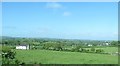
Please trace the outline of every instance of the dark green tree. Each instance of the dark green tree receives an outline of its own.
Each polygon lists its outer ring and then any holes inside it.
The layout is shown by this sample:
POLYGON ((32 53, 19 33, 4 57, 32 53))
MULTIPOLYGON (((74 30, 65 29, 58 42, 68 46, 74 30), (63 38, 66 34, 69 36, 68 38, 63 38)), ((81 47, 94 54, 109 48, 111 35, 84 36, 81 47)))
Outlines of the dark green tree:
POLYGON ((14 58, 15 60, 15 56, 16 52, 10 49, 12 48, 5 46, 3 46, 2 49, 2 58, 3 64, 10 64, 13 60, 14 58))

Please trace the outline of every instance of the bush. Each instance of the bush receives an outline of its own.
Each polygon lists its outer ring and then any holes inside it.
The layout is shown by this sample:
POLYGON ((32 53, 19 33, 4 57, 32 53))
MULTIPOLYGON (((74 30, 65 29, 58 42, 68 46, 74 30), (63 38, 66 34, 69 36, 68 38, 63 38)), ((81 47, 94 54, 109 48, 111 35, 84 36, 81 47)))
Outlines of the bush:
POLYGON ((23 62, 19 65, 23 66, 27 63, 23 62))
POLYGON ((73 51, 68 49, 67 49, 63 49, 63 51, 73 51))
POLYGON ((71 52, 75 52, 76 50, 77 49, 73 48, 72 47, 71 52))
POLYGON ((11 47, 11 49, 16 49, 16 47, 11 47))
POLYGON ((87 49, 86 51, 88 54, 89 50, 89 49, 87 49))
POLYGON ((97 53, 101 53, 105 51, 101 49, 97 49, 96 52, 97 53))
POLYGON ((15 60, 15 56, 16 52, 10 49, 12 48, 5 46, 3 46, 2 51, 2 59, 3 63, 1 64, 10 64, 13 60, 14 58, 15 60))
POLYGON ((95 52, 95 48, 91 48, 91 51, 94 52, 95 52))
POLYGON ((83 48, 80 48, 80 52, 84 51, 83 50, 83 48))
POLYGON ((37 49, 37 47, 35 46, 30 49, 37 49))
POLYGON ((20 64, 20 61, 16 59, 15 62, 15 64, 20 64))
POLYGON ((73 47, 71 51, 74 52, 80 52, 81 46, 78 46, 74 48, 73 47))
POLYGON ((71 52, 78 52, 81 51, 77 48, 73 48, 72 47, 71 52))
POLYGON ((2 49, 3 54, 4 53, 12 51, 11 50, 11 48, 7 46, 3 46, 2 49))
POLYGON ((2 58, 10 59, 14 59, 15 57, 16 52, 10 49, 12 48, 8 47, 3 47, 2 50, 2 58))
POLYGON ((87 50, 82 48, 82 52, 87 52, 87 50))

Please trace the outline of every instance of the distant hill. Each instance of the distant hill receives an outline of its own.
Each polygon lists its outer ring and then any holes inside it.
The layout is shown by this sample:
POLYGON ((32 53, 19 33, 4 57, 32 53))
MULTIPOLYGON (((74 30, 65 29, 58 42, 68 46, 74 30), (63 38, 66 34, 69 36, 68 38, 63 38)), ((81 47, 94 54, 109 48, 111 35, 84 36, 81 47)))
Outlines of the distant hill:
POLYGON ((16 37, 4 36, 0 36, 0 40, 3 39, 3 40, 6 39, 30 39, 43 40, 61 40, 74 41, 83 41, 87 42, 96 41, 102 41, 102 42, 106 41, 111 42, 113 40, 91 40, 85 39, 87 40, 83 39, 68 39, 56 38, 44 38, 38 37, 40 38, 36 37, 38 38, 33 37, 35 38, 31 37, 16 37))
POLYGON ((13 39, 15 37, 4 36, 0 36, 0 38, 5 39, 13 39))

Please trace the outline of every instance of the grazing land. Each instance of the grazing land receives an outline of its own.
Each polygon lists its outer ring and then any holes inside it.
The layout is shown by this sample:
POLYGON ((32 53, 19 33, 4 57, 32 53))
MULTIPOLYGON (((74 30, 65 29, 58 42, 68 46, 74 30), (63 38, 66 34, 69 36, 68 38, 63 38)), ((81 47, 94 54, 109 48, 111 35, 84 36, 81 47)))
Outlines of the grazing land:
POLYGON ((58 51, 42 50, 16 50, 17 53, 16 58, 20 60, 21 61, 23 61, 29 64, 39 63, 46 64, 117 64, 118 62, 118 56, 107 55, 101 54, 84 53, 76 52, 70 52, 58 51))

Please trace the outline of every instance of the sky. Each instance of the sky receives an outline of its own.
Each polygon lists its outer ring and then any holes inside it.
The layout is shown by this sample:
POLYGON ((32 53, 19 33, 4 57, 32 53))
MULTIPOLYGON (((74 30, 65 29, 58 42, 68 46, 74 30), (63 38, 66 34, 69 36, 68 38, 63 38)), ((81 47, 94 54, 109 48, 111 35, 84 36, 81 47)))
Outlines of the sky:
POLYGON ((117 2, 3 2, 2 5, 2 34, 3 36, 22 37, 27 37, 52 38, 75 39, 81 39, 100 40, 117 40, 118 36, 118 6, 117 2))

